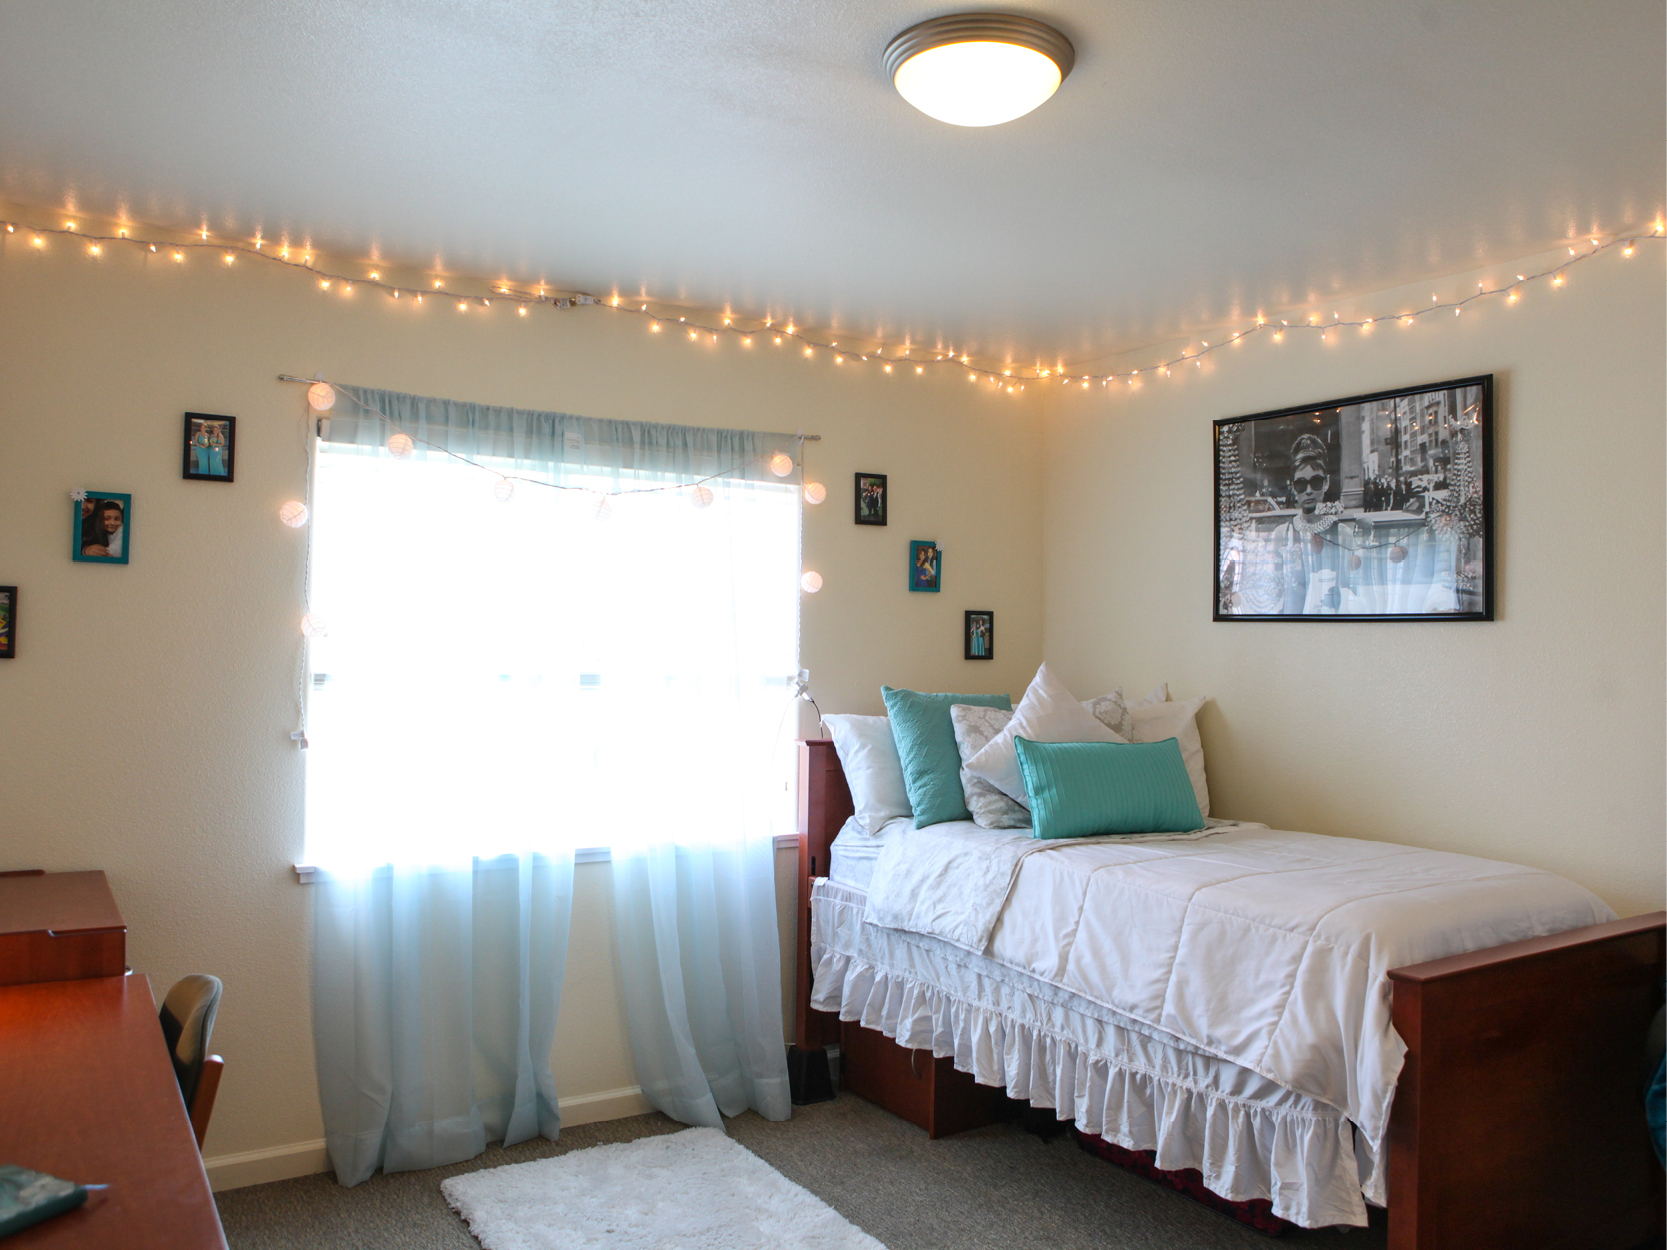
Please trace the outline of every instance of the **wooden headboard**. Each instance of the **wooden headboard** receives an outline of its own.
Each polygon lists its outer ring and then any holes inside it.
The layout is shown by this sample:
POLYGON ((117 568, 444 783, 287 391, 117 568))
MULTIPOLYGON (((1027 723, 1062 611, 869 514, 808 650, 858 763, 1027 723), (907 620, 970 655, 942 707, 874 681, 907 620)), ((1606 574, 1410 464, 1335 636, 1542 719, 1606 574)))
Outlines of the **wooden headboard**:
POLYGON ((827 875, 831 843, 854 810, 852 797, 831 739, 810 739, 799 742, 798 810, 799 850, 799 895, 795 1027, 795 1044, 802 1049, 813 1049, 838 1041, 838 1016, 813 1010, 808 1006, 811 985, 809 900, 812 879, 827 875))
POLYGON ((829 846, 854 811, 853 800, 831 738, 800 741, 798 792, 798 830, 804 835, 808 874, 813 877, 827 874, 829 846))

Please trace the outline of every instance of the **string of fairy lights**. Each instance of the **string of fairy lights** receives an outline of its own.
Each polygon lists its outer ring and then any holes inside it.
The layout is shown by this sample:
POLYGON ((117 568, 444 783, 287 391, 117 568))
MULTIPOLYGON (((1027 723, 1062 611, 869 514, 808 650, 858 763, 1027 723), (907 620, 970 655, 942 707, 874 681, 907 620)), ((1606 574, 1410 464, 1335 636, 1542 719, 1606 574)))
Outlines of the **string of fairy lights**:
POLYGON ((1517 273, 1512 280, 1481 281, 1474 292, 1445 299, 1433 292, 1430 303, 1383 316, 1345 317, 1339 312, 1256 317, 1254 323, 1145 366, 1102 372, 1073 370, 1064 366, 993 366, 949 349, 879 341, 840 341, 800 326, 792 319, 692 312, 668 314, 662 301, 566 291, 540 284, 532 289, 502 281, 491 284, 490 295, 460 291, 435 277, 427 288, 386 279, 378 267, 356 276, 321 266, 312 248, 261 239, 229 241, 212 237, 205 226, 195 239, 173 240, 142 238, 123 225, 113 234, 93 234, 69 218, 58 228, 0 219, 5 236, 25 235, 34 249, 44 250, 49 238, 73 237, 94 260, 111 248, 130 247, 182 263, 193 253, 217 253, 225 266, 247 257, 307 273, 322 293, 348 298, 362 287, 420 307, 427 301, 453 303, 460 314, 505 305, 524 318, 534 309, 564 310, 593 307, 644 319, 650 333, 684 335, 691 341, 716 345, 727 338, 751 349, 757 340, 775 346, 790 345, 811 360, 824 353, 838 366, 876 365, 886 374, 962 369, 969 380, 1013 395, 1033 384, 1113 390, 1171 376, 1188 365, 1201 370, 1207 361, 1259 337, 1281 344, 1287 334, 1315 333, 1323 344, 1338 342, 1347 330, 1368 334, 1381 327, 1408 327, 1447 313, 1457 317, 1478 301, 1501 299, 1507 306, 1519 303, 1529 287, 1544 280, 1554 291, 1566 286, 1568 270, 1613 250, 1630 259, 1641 244, 1665 241, 1667 222, 1658 220, 1646 229, 1609 235, 1585 235, 1555 263, 1531 273, 1517 273))

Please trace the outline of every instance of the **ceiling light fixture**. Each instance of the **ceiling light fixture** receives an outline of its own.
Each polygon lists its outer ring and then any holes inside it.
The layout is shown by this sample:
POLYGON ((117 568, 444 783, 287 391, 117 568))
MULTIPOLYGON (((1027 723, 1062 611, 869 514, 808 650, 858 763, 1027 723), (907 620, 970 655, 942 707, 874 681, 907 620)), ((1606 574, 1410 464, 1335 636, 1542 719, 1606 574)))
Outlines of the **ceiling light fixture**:
POLYGON ((1027 114, 1051 97, 1074 66, 1074 47, 1062 33, 1041 22, 1014 14, 976 13, 937 17, 915 25, 895 37, 885 52, 884 65, 900 94, 912 105, 935 119, 951 124, 972 127, 998 125, 1027 114))

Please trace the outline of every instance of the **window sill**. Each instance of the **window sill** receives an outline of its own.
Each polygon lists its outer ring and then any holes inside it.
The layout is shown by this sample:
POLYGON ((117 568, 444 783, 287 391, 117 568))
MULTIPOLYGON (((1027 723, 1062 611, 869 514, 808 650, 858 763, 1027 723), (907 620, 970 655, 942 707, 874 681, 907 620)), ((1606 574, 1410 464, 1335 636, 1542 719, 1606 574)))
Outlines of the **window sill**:
MULTIPOLYGON (((577 848, 574 856, 576 864, 611 861, 611 849, 605 846, 577 848)), ((293 868, 298 884, 307 885, 315 883, 324 873, 315 865, 295 864, 293 868)), ((799 834, 789 834, 774 836, 774 847, 776 851, 797 847, 799 843, 799 834)))

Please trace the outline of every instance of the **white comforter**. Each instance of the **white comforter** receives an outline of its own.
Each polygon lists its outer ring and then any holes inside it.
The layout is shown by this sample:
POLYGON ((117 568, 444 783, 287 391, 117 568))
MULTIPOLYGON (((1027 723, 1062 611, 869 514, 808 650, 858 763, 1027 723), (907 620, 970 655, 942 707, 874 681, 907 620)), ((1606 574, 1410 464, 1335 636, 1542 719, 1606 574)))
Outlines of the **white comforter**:
POLYGON ((1614 919, 1614 913, 1591 892, 1551 873, 1516 865, 1385 843, 1238 826, 1189 840, 1044 842, 958 823, 890 832, 869 890, 866 923, 951 942, 1113 1010, 1138 1028, 1225 1059, 1345 1112, 1380 1156, 1405 1047, 1391 1026, 1388 969, 1614 919))

